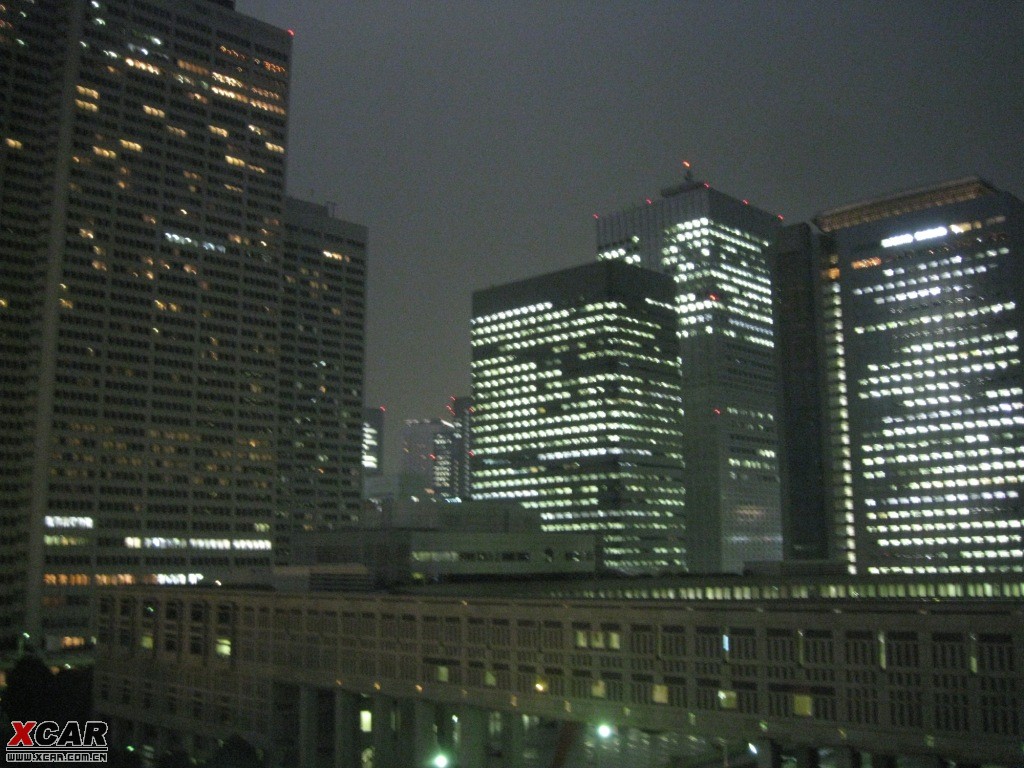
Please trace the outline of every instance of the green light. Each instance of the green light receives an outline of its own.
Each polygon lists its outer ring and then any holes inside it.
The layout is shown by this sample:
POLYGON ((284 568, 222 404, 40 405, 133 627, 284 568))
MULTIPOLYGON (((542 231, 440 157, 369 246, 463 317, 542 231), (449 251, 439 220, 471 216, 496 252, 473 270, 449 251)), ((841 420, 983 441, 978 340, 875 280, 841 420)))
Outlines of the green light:
POLYGON ((449 765, 449 761, 448 757, 443 754, 439 754, 432 760, 432 765, 436 768, 447 768, 449 765))
POLYGON ((609 738, 612 734, 613 730, 611 726, 607 724, 600 724, 597 729, 597 733, 600 738, 605 739, 609 738))

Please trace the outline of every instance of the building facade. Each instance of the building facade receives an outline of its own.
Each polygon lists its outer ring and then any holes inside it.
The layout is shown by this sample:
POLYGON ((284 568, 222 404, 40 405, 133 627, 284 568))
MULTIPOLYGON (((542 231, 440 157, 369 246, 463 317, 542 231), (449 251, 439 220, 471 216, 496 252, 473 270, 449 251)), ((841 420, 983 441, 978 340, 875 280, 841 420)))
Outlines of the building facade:
POLYGON ((472 396, 452 396, 446 408, 455 427, 452 440, 453 495, 463 500, 471 499, 472 420, 473 408, 472 396))
POLYGON ((1020 573, 1024 568, 1024 516, 1020 495, 1024 484, 1024 375, 1021 368, 1021 334, 1024 329, 1024 277, 1020 255, 1024 245, 1024 203, 981 180, 966 178, 823 212, 814 221, 825 234, 817 276, 826 344, 825 370, 828 389, 825 419, 830 448, 829 489, 832 494, 836 550, 850 569, 872 573, 1020 573))
POLYGON ((327 207, 286 197, 285 214, 285 241, 282 253, 282 279, 278 299, 280 306, 279 406, 277 431, 278 487, 275 526, 275 562, 286 563, 290 557, 289 536, 295 532, 336 530, 356 524, 361 506, 361 474, 363 430, 363 378, 367 227, 336 218, 327 207))
POLYGON ((700 572, 741 571, 745 561, 780 559, 781 543, 775 416, 776 375, 773 348, 771 281, 766 249, 779 222, 777 217, 711 188, 707 183, 690 181, 663 191, 660 198, 621 212, 599 216, 596 223, 598 259, 644 265, 672 276, 683 383, 685 481, 687 497, 687 532, 690 570, 700 572))
POLYGON ((609 568, 640 572, 683 569, 686 563, 678 366, 671 281, 663 275, 619 262, 600 262, 477 292, 473 296, 472 346, 473 426, 473 500, 510 499, 541 512, 543 531, 594 532, 602 537, 604 564, 609 568))
POLYGON ((275 536, 294 521, 343 515, 353 477, 332 474, 352 451, 344 437, 317 435, 314 455, 299 445, 312 424, 347 430, 360 419, 343 411, 360 402, 362 310, 361 265, 307 252, 303 232, 288 231, 288 221, 307 221, 284 197, 290 34, 234 11, 231 1, 15 0, 0 7, 0 345, 4 363, 0 383, 0 537, 0 632, 7 643, 27 632, 31 644, 52 650, 89 644, 95 591, 134 583, 183 584, 237 577, 272 566, 275 536), (301 404, 296 385, 320 404, 301 404), (305 365, 329 360, 315 371, 305 365))
MULTIPOLYGON (((560 742, 570 742, 602 725, 654 734, 672 731, 688 742, 756 750, 758 767, 776 768, 791 756, 799 768, 860 766, 863 751, 874 765, 894 765, 900 756, 911 764, 1019 766, 1024 728, 1024 628, 1017 599, 807 598, 792 600, 597 600, 405 595, 293 595, 232 590, 139 588, 103 598, 95 678, 97 714, 111 724, 113 744, 129 744, 154 761, 176 747, 199 759, 213 753, 219 740, 238 733, 265 752, 268 766, 362 766, 370 755, 376 768, 427 765, 442 748, 462 766, 524 767, 523 715, 561 723, 560 742), (500 719, 501 736, 490 743, 488 723, 500 719), (457 750, 451 737, 452 714, 457 720, 457 750)), ((713 765, 736 760, 736 752, 714 750, 671 763, 713 765)))
MULTIPOLYGON (((773 304, 779 391, 778 422, 783 560, 833 560, 841 545, 842 530, 834 530, 833 495, 828 457, 834 449, 837 466, 848 460, 849 445, 839 439, 833 447, 828 438, 826 399, 826 349, 837 349, 835 344, 826 345, 826 338, 842 331, 842 321, 836 315, 838 308, 832 304, 833 292, 824 290, 829 272, 821 235, 810 224, 802 223, 779 228, 772 243, 773 304)), ((837 377, 843 371, 833 359, 832 373, 837 377)))
POLYGON ((401 494, 405 496, 447 498, 452 495, 454 482, 452 454, 456 426, 451 420, 439 418, 407 419, 403 424, 401 435, 401 470, 399 484, 401 494))

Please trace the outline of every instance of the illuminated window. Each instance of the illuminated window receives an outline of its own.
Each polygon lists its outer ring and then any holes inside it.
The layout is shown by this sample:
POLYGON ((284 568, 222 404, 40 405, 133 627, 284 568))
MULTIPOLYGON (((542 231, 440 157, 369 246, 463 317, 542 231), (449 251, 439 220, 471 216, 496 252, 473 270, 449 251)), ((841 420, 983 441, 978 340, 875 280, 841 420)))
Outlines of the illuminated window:
POLYGON ((717 696, 720 709, 731 710, 737 709, 738 704, 738 697, 735 690, 719 689, 717 696))
POLYGON ((813 717, 813 700, 811 696, 807 694, 794 694, 793 699, 793 713, 798 716, 813 717))

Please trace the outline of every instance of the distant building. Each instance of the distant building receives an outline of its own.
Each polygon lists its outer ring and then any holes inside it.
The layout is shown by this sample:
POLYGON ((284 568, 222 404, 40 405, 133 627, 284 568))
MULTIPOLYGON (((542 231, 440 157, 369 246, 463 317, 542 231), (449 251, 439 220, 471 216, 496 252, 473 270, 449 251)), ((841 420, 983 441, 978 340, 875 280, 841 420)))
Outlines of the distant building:
POLYGON ((471 496, 471 482, 472 432, 471 419, 473 410, 472 397, 466 396, 458 397, 452 396, 447 406, 454 429, 452 440, 452 490, 454 495, 464 500, 468 500, 471 496))
POLYGON ((681 357, 688 556, 691 572, 739 572, 746 561, 778 560, 781 556, 781 531, 775 421, 776 376, 773 346, 771 280, 766 250, 779 222, 777 217, 689 178, 684 184, 664 190, 659 198, 620 212, 600 216, 596 222, 598 260, 639 264, 665 273, 674 279, 674 299, 681 357))
POLYGON ((453 504, 401 499, 379 512, 367 512, 359 529, 336 534, 305 534, 296 538, 294 565, 276 572, 286 580, 308 579, 310 585, 321 589, 395 585, 422 582, 449 582, 474 577, 510 578, 594 574, 598 557, 596 536, 584 533, 542 533, 540 515, 511 502, 468 502, 453 504))
POLYGON ((362 465, 364 478, 371 475, 383 473, 385 410, 384 406, 372 408, 363 408, 362 448, 362 465))
POLYGON ((401 434, 401 460, 400 489, 403 496, 450 496, 453 492, 453 474, 452 455, 455 424, 447 419, 432 418, 428 419, 409 419, 404 422, 401 434))
POLYGON ((362 399, 367 227, 338 219, 324 206, 288 198, 285 207, 285 240, 282 254, 280 292, 280 339, 277 448, 278 462, 277 504, 275 523, 275 563, 288 562, 290 534, 296 531, 330 530, 355 524, 361 507, 361 443, 363 432, 362 399))
POLYGON ((978 178, 967 178, 825 211, 814 219, 826 239, 809 245, 819 262, 810 276, 816 280, 825 350, 822 362, 827 384, 824 421, 828 444, 828 491, 832 506, 833 550, 851 571, 885 574, 916 573, 1024 573, 1024 371, 1020 341, 1024 327, 1024 203, 978 178))
POLYGON ((680 389, 670 277, 617 262, 595 263, 477 292, 473 296, 472 346, 473 422, 473 500, 510 499, 540 513, 544 531, 590 532, 601 535, 606 567, 637 572, 684 569, 686 561, 679 397, 680 389))

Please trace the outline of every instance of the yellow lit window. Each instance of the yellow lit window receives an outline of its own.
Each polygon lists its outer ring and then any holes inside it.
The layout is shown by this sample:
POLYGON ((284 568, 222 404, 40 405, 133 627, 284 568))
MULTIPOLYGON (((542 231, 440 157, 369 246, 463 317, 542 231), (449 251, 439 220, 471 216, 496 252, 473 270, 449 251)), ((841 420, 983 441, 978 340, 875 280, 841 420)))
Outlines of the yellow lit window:
POLYGON ((78 94, 94 99, 99 99, 100 95, 98 91, 81 85, 77 85, 76 90, 78 94))
POLYGON ((795 715, 800 716, 809 717, 813 716, 813 700, 811 696, 807 694, 794 694, 793 701, 793 711, 795 715))
POLYGON ((208 128, 211 132, 215 134, 226 138, 230 135, 227 129, 217 126, 213 125, 209 125, 208 128))
POLYGON ((18 149, 23 149, 23 143, 19 140, 9 137, 5 139, 6 145, 11 148, 18 149))
POLYGON ((147 62, 131 58, 126 58, 125 63, 129 66, 154 75, 160 75, 161 71, 159 68, 147 62))
POLYGON ((97 112, 99 108, 97 104, 80 99, 76 99, 75 102, 76 106, 80 109, 91 112, 97 112))
POLYGON ((166 116, 165 110, 159 108, 148 105, 143 105, 143 111, 148 115, 162 118, 166 116))
POLYGON ((225 155, 225 160, 230 164, 235 166, 246 167, 246 162, 239 158, 229 155, 225 155))

